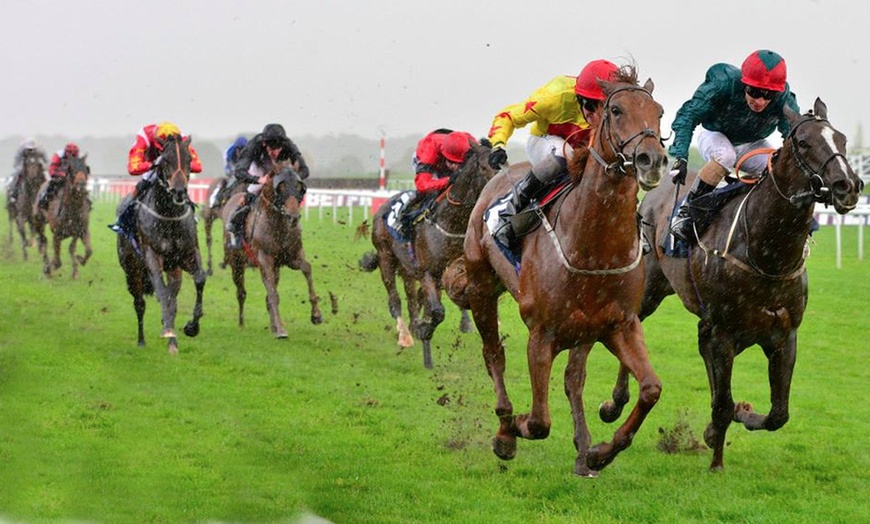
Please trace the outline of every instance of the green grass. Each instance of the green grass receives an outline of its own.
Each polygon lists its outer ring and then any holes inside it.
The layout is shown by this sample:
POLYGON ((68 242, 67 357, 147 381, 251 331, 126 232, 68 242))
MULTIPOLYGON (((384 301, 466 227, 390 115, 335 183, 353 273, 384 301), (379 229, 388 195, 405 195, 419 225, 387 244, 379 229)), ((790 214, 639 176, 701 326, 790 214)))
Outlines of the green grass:
MULTIPOLYGON (((339 523, 460 522, 855 522, 866 520, 870 478, 870 409, 863 399, 870 374, 867 370, 870 281, 867 262, 855 259, 856 228, 844 228, 843 268, 836 270, 833 228, 818 232, 810 261, 810 303, 800 335, 798 361, 792 388, 790 422, 776 433, 750 432, 735 425, 729 430, 724 473, 709 474, 710 450, 666 454, 658 450, 660 431, 683 425, 698 440, 709 418, 709 393, 694 330, 696 320, 671 297, 645 326, 651 357, 664 386, 662 397, 629 448, 595 480, 573 478, 572 423, 562 386, 565 355, 558 358, 551 383, 552 433, 545 441, 520 441, 516 460, 504 463, 488 447, 496 425, 492 387, 483 365, 477 335, 458 332, 459 313, 452 305, 433 342, 434 370, 424 370, 419 347, 398 351, 379 276, 358 272, 355 261, 371 244, 353 241, 354 227, 313 218, 304 224, 306 249, 324 308, 325 324, 311 326, 303 277, 297 272, 283 270, 281 310, 291 338, 279 342, 269 334, 263 287, 256 272, 248 272, 247 329, 237 328, 235 291, 228 273, 220 269, 207 283, 201 335, 179 339, 180 355, 171 357, 160 337, 159 305, 149 297, 146 318, 146 348, 137 348, 135 315, 114 251, 114 235, 103 225, 111 221, 112 205, 102 202, 93 214, 94 256, 77 281, 70 280, 68 259, 57 278, 45 279, 34 251, 29 262, 22 262, 19 246, 0 248, 0 518, 16 522, 286 522, 308 512, 339 523), (339 313, 329 313, 329 292, 338 296, 339 313)), ((508 386, 517 410, 526 411, 530 398, 524 347, 525 333, 512 301, 502 300, 502 324, 508 349, 508 386)), ((599 421, 593 410, 610 393, 617 365, 600 346, 590 356, 586 396, 594 442, 609 439, 614 428, 599 421)), ((733 389, 735 399, 751 401, 762 412, 769 408, 765 358, 755 347, 736 360, 733 389)), ((185 276, 177 325, 187 322, 192 310, 193 282, 185 276)), ((4 247, 9 225, 3 221, 0 234, 4 247)))

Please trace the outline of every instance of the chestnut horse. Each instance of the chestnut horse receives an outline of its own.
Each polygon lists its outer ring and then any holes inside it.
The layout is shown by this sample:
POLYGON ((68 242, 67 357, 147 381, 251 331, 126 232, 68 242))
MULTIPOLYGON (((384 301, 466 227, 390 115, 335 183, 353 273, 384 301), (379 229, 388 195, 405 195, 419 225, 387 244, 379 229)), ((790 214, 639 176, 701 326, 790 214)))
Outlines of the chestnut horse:
POLYGON ((196 290, 196 299, 192 319, 184 326, 184 333, 192 338, 199 334, 199 320, 203 315, 202 302, 206 276, 199 251, 195 216, 187 190, 190 174, 190 138, 172 136, 160 142, 163 153, 154 168, 155 181, 153 187, 142 196, 136 210, 136 246, 124 235, 118 235, 117 246, 120 265, 125 271, 128 290, 133 297, 138 321, 138 346, 144 346, 143 318, 145 310, 144 295, 155 293, 162 310, 162 338, 168 338, 168 350, 170 354, 178 354, 175 320, 177 309, 177 296, 181 287, 183 270, 191 274, 196 290))
POLYGON ((549 435, 551 420, 548 403, 549 383, 554 358, 564 349, 569 349, 564 388, 571 406, 574 428, 574 443, 577 453, 573 470, 577 476, 593 477, 629 444, 660 396, 661 383, 650 364, 639 315, 644 279, 637 208, 638 189, 657 186, 665 170, 666 156, 660 133, 661 106, 652 98, 653 84, 650 79, 640 88, 634 66, 625 66, 614 82, 598 81, 606 96, 592 146, 575 152, 569 169, 575 182, 572 190, 546 211, 536 211, 544 224, 522 239, 522 265, 518 271, 497 248, 484 220, 484 211, 528 171, 515 167, 498 175, 487 185, 471 215, 464 247, 467 276, 465 295, 483 344, 483 357, 497 395, 496 413, 501 424, 493 440, 493 452, 504 461, 515 457, 517 437, 541 440, 549 435), (590 448, 590 434, 586 423, 583 401, 587 357, 595 342, 600 342, 629 369, 639 383, 640 399, 630 415, 609 441, 590 448), (505 386, 505 352, 499 332, 498 298, 507 289, 518 303, 519 311, 529 331, 527 354, 532 391, 531 413, 515 414, 505 386))
MULTIPOLYGON (((698 316, 698 347, 705 364, 712 398, 711 420, 704 433, 705 443, 714 450, 710 470, 722 470, 726 431, 733 420, 743 424, 747 429, 776 431, 789 419, 789 395, 797 348, 797 333, 806 307, 808 275, 804 267, 808 237, 811 231, 815 201, 831 205, 842 215, 854 209, 864 185, 846 161, 846 137, 828 122, 826 105, 817 98, 812 111, 802 117, 785 107, 791 129, 782 146, 771 158, 767 172, 744 195, 733 198, 722 208, 684 259, 665 256, 659 244, 666 234, 674 199, 670 188, 661 187, 647 194, 641 205, 645 234, 655 249, 645 257, 647 278, 641 318, 651 315, 666 296, 676 293, 689 311, 698 316), (733 401, 731 387, 734 358, 748 347, 758 344, 767 358, 771 408, 769 414, 755 413, 750 403, 733 401)), ((615 417, 628 399, 627 370, 621 367, 611 408, 615 417)))
MULTIPOLYGON (((276 338, 283 339, 289 337, 280 316, 278 287, 282 265, 301 271, 306 279, 311 307, 311 322, 316 325, 322 323, 322 315, 318 305, 319 299, 315 292, 310 264, 306 259, 302 243, 302 233, 299 210, 304 194, 300 189, 299 178, 293 170, 286 168, 278 174, 270 173, 270 181, 262 186, 261 191, 246 219, 245 234, 246 241, 243 249, 233 249, 225 242, 224 247, 227 263, 232 269, 232 277, 236 286, 239 309, 239 327, 244 326, 244 306, 246 297, 245 282, 245 270, 248 266, 248 249, 259 267, 262 280, 267 292, 267 308, 269 313, 271 330, 276 338)), ((232 197, 223 208, 223 218, 225 224, 243 197, 239 194, 232 197)))
MULTIPOLYGON (((27 247, 32 244, 32 240, 36 235, 34 223, 34 207, 39 189, 46 179, 45 168, 39 154, 35 151, 26 152, 23 161, 22 173, 17 182, 19 186, 15 203, 7 200, 7 209, 10 222, 10 226, 14 222, 22 242, 22 253, 24 261, 28 260, 27 247), (30 232, 30 238, 27 234, 26 227, 30 232)), ((12 227, 10 227, 8 242, 10 246, 13 242, 13 236, 12 227)))
MULTIPOLYGON (((43 258, 43 273, 50 277, 53 270, 61 268, 60 251, 62 241, 70 237, 69 253, 71 260, 73 280, 79 277, 78 266, 86 264, 92 254, 89 227, 91 203, 88 197, 87 184, 90 170, 85 156, 66 158, 62 167, 65 172, 64 181, 56 196, 50 202, 46 211, 34 207, 34 223, 40 252, 43 258), (45 227, 46 223, 50 226, 53 238, 53 259, 49 259, 45 227), (85 249, 84 257, 76 254, 76 244, 80 239, 85 249)), ((40 191, 45 191, 46 183, 40 191)))
MULTIPOLYGON (((389 312, 396 321, 399 346, 407 347, 413 346, 413 338, 401 315, 401 301, 396 285, 396 273, 401 276, 404 286, 411 329, 422 342, 424 367, 432 369, 431 340, 437 327, 444 320, 445 310, 441 300, 441 278, 449 262, 461 255, 469 216, 484 186, 494 174, 487 162, 490 148, 479 144, 473 144, 471 155, 454 176, 455 181, 441 194, 430 210, 424 213, 425 218, 416 225, 412 244, 400 242, 389 232, 384 218, 394 203, 393 199, 383 204, 376 213, 372 231, 372 243, 377 251, 364 255, 359 266, 366 271, 373 271, 376 267, 380 269, 381 278, 388 294, 389 312)), ((472 331, 466 308, 462 309, 461 330, 467 332, 472 331)))

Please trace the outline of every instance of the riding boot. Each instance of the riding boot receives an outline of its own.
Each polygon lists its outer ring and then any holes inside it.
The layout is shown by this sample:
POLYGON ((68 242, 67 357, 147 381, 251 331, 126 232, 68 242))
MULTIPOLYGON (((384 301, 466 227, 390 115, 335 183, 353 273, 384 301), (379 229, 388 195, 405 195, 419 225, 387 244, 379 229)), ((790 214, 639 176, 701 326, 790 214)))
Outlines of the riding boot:
POLYGON ((227 230, 229 235, 228 246, 233 249, 241 249, 244 236, 245 221, 252 205, 250 204, 251 196, 247 192, 243 201, 240 206, 236 209, 228 219, 227 230))
POLYGON ((143 178, 138 181, 125 205, 121 208, 116 222, 107 226, 113 231, 119 234, 124 234, 131 238, 135 228, 135 224, 136 210, 140 199, 153 184, 152 180, 143 178))
POLYGON ((44 211, 48 209, 50 201, 53 199, 59 188, 63 183, 63 179, 57 178, 51 178, 49 181, 45 191, 41 194, 38 204, 38 208, 44 211))
POLYGON ((499 212, 499 220, 493 236, 498 240, 498 242, 509 249, 514 250, 518 240, 515 234, 511 218, 528 206, 531 201, 544 186, 544 183, 539 180, 531 170, 530 170, 523 179, 514 186, 512 193, 504 209, 499 212))
POLYGON ((728 173, 727 169, 717 162, 710 160, 699 171, 695 183, 686 196, 678 211, 677 215, 672 218, 670 225, 670 230, 673 235, 684 242, 689 242, 689 239, 693 237, 694 223, 690 213, 690 209, 692 202, 698 198, 711 192, 724 177, 728 173))
POLYGON ((15 203, 18 197, 19 186, 20 174, 16 173, 9 187, 9 197, 8 199, 10 203, 15 203))

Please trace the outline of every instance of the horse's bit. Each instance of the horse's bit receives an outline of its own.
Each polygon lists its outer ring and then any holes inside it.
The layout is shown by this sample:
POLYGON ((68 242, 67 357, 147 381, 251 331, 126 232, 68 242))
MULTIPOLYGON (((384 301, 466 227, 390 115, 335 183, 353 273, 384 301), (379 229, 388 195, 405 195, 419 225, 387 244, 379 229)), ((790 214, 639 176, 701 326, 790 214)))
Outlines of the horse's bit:
POLYGON ((590 153, 595 159, 600 164, 608 171, 616 170, 623 175, 627 175, 627 169, 635 166, 638 147, 642 141, 648 137, 656 138, 664 146, 664 139, 650 128, 643 129, 625 140, 621 140, 612 130, 609 109, 612 97, 618 93, 625 91, 640 91, 653 98, 645 88, 633 86, 625 86, 617 89, 608 95, 603 108, 604 118, 603 127, 607 128, 607 142, 616 157, 615 161, 609 164, 604 159, 599 152, 592 147, 589 148, 590 153), (632 151, 630 159, 624 154, 624 149, 638 138, 640 138, 632 151), (617 143, 613 142, 615 136, 617 143))

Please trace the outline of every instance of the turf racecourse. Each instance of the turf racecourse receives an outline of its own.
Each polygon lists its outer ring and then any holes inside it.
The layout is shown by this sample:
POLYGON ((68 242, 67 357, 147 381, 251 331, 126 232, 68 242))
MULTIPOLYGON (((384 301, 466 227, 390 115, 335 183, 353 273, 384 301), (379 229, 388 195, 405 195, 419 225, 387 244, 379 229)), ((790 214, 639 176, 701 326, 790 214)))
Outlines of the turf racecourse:
MULTIPOLYGON (((91 220, 95 253, 77 281, 70 281, 68 259, 56 278, 44 279, 35 251, 22 263, 19 244, 7 247, 8 222, 0 227, 0 522, 293 522, 306 513, 339 523, 477 522, 866 522, 870 495, 870 408, 864 399, 867 386, 870 261, 855 258, 856 228, 845 228, 843 269, 835 269, 834 228, 819 231, 809 262, 811 302, 800 334, 798 360, 792 388, 790 422, 776 433, 750 432, 733 425, 729 431, 724 473, 709 474, 710 450, 692 450, 709 418, 709 392, 694 336, 695 320, 671 297, 644 327, 653 363, 663 382, 663 396, 628 449, 595 480, 573 478, 572 427, 562 384, 565 355, 558 358, 551 383, 552 431, 547 441, 520 441, 516 460, 505 463, 494 457, 488 445, 496 424, 492 387, 482 363, 478 335, 458 332, 459 313, 452 305, 433 342, 434 371, 423 369, 420 346, 399 352, 379 276, 358 272, 356 262, 371 244, 354 240, 354 227, 314 217, 304 223, 304 241, 325 315, 324 325, 311 326, 302 275, 282 270, 281 309, 291 338, 279 342, 269 334, 263 287, 255 270, 248 273, 247 329, 237 328, 235 292, 228 271, 217 269, 206 285, 201 335, 179 339, 180 355, 170 357, 160 336, 159 308, 153 297, 148 300, 145 349, 136 347, 135 314, 114 252, 114 236, 104 225, 112 220, 112 204, 99 203, 91 220), (677 453, 662 453, 663 436, 670 436, 677 453), (337 298, 338 313, 330 313, 329 293, 337 298)), ((511 300, 501 301, 508 354, 508 383, 516 409, 525 412, 529 403, 523 328, 511 300)), ((591 413, 612 387, 617 362, 599 346, 590 356, 586 398, 594 442, 609 439, 613 429, 591 413)), ((762 412, 769 408, 765 360, 757 347, 736 359, 733 387, 735 400, 749 400, 762 412)), ((189 320, 193 301, 192 280, 185 276, 177 327, 189 320)))

